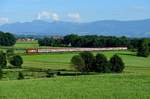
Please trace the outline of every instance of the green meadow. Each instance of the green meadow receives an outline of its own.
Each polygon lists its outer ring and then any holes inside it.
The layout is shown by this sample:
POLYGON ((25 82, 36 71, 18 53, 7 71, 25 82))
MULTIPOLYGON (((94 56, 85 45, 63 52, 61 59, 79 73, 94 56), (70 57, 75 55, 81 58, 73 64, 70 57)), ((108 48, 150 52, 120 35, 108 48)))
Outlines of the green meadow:
MULTIPOLYGON (((122 57, 126 66, 124 72, 119 74, 101 74, 70 76, 58 76, 50 78, 37 78, 21 80, 13 80, 7 79, 0 81, 0 99, 150 99, 150 57, 146 58, 141 57, 137 57, 135 52, 127 51, 105 51, 101 52, 93 52, 94 54, 99 53, 104 53, 108 58, 109 59, 112 55, 117 54, 122 57)), ((72 56, 78 54, 78 52, 69 53, 70 52, 66 53, 51 53, 47 54, 29 55, 25 55, 23 54, 22 56, 24 60, 23 69, 48 69, 55 70, 74 71, 70 63, 70 60, 72 56)), ((28 45, 20 44, 14 46, 21 47, 30 46, 34 43, 32 43, 28 45)), ((16 69, 15 71, 20 71, 20 69, 16 69)), ((11 76, 12 72, 8 75, 11 76)), ((43 75, 42 73, 39 75, 43 75)))
POLYGON ((28 42, 24 41, 18 41, 15 45, 14 47, 17 48, 35 48, 40 47, 38 45, 38 41, 32 41, 28 42))
POLYGON ((144 74, 140 75, 132 74, 101 74, 99 75, 80 76, 76 77, 59 77, 47 79, 37 79, 17 81, 18 80, 12 81, 4 81, 0 82, 1 89, 0 96, 6 97, 3 99, 149 99, 150 97, 150 79, 149 75, 144 74))

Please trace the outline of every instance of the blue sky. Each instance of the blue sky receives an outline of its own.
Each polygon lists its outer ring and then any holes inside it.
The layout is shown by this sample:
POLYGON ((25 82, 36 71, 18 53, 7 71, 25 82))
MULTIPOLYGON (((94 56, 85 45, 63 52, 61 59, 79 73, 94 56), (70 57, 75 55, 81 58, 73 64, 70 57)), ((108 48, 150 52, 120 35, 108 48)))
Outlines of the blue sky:
POLYGON ((86 22, 100 20, 131 20, 146 19, 150 18, 150 0, 0 0, 0 24, 2 24, 12 22, 18 22, 16 21, 22 22, 35 20, 37 19, 51 21, 69 21, 82 22, 86 22))

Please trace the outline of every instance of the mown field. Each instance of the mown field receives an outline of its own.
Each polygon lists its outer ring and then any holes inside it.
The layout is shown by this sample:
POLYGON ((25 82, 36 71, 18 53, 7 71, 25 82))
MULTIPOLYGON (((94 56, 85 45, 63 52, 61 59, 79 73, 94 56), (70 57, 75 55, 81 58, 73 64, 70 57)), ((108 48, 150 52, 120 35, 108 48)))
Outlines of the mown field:
MULTIPOLYGON (((104 53, 109 59, 112 55, 116 54, 120 55, 123 59, 126 65, 126 67, 123 73, 119 74, 100 74, 92 75, 72 76, 58 76, 53 78, 49 78, 18 80, 10 80, 0 81, 0 99, 150 99, 150 57, 147 58, 137 57, 135 52, 125 51, 105 51, 99 53, 104 53)), ((74 70, 71 66, 70 64, 70 60, 73 55, 77 54, 79 53, 76 52, 72 53, 55 53, 36 55, 22 55, 22 56, 24 60, 23 68, 28 68, 42 69, 63 70, 67 71, 74 70)), ((98 52, 93 52, 94 54, 98 52)), ((25 45, 21 45, 19 46, 23 46, 25 45)))

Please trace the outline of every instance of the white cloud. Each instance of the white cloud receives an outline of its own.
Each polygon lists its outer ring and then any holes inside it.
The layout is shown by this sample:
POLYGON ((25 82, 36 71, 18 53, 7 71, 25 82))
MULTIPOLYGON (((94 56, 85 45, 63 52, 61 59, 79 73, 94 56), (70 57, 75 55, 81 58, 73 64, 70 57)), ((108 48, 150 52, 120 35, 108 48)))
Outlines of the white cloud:
POLYGON ((42 13, 41 11, 38 15, 37 19, 38 19, 40 20, 44 18, 49 19, 51 18, 51 13, 44 11, 42 13))
MULTIPOLYGON (((60 19, 60 15, 59 17, 58 13, 47 11, 43 11, 39 13, 38 14, 37 19, 40 20, 46 20, 59 21, 60 19)), ((70 21, 79 22, 81 19, 80 15, 77 11, 76 13, 70 13, 66 15, 64 15, 64 18, 62 15, 63 18, 69 20, 70 21)))
POLYGON ((0 20, 0 24, 4 24, 9 23, 9 19, 7 18, 5 18, 1 17, 0 20))
POLYGON ((78 22, 81 20, 81 17, 79 13, 69 13, 68 16, 71 20, 78 22))
POLYGON ((56 13, 54 13, 46 11, 43 11, 39 13, 37 17, 38 20, 49 19, 53 20, 54 21, 59 21, 60 19, 59 15, 56 13))
POLYGON ((60 18, 58 14, 54 13, 51 14, 53 15, 51 15, 53 20, 58 21, 60 20, 60 18))

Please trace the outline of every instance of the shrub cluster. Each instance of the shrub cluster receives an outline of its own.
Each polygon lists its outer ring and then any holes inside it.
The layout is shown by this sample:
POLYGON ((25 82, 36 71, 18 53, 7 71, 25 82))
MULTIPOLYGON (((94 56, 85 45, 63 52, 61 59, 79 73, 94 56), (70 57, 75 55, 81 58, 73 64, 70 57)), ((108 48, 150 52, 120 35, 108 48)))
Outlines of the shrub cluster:
POLYGON ((112 56, 110 60, 108 61, 105 55, 103 54, 99 54, 99 53, 95 56, 90 52, 83 52, 78 55, 73 56, 71 60, 71 62, 75 68, 77 70, 81 72, 92 72, 107 73, 113 72, 116 73, 121 73, 124 69, 125 68, 123 60, 117 55, 112 56))
POLYGON ((23 65, 23 60, 21 56, 15 54, 13 50, 14 49, 8 49, 5 54, 3 51, 0 51, 0 68, 6 68, 7 66, 7 61, 13 66, 19 68, 21 68, 22 63, 23 65))

